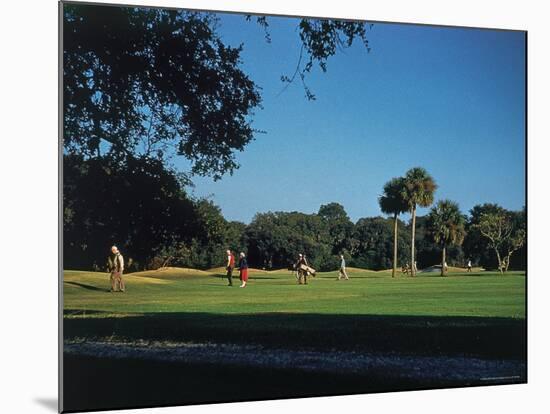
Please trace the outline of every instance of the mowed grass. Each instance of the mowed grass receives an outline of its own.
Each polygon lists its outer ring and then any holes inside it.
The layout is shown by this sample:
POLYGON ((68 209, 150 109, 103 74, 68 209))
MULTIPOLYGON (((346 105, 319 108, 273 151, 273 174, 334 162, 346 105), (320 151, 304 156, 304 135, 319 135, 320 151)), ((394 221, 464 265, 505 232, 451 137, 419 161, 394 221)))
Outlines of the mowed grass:
POLYGON ((64 307, 67 311, 66 317, 99 317, 159 313, 255 314, 262 313, 358 315, 503 317, 525 319, 525 292, 526 282, 524 272, 510 272, 504 275, 490 272, 463 273, 454 271, 446 277, 440 277, 437 273, 421 274, 414 278, 400 275, 394 279, 388 271, 377 272, 362 270, 351 270, 349 281, 337 281, 337 272, 321 273, 315 278, 311 278, 308 285, 298 285, 293 274, 287 271, 251 271, 248 287, 240 289, 238 277, 234 277, 234 287, 228 287, 222 273, 170 268, 159 271, 141 272, 123 276, 128 290, 124 293, 109 293, 109 277, 107 273, 72 271, 64 271, 64 307))

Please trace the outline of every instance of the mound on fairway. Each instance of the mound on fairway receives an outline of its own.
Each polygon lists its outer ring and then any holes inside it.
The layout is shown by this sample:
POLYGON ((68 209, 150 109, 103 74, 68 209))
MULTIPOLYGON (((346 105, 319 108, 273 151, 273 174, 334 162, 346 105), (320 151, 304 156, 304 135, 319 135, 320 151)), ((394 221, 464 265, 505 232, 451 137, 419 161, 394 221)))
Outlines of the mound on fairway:
MULTIPOLYGON (((440 273, 441 271, 441 265, 434 265, 423 269, 419 269, 417 273, 440 273)), ((447 271, 447 273, 469 273, 466 268, 448 266, 447 271)), ((486 269, 484 269, 480 267, 474 267, 476 268, 472 268, 472 273, 477 273, 482 272, 486 269)))
MULTIPOLYGON (((80 288, 86 290, 109 290, 110 286, 110 274, 105 272, 68 271, 64 271, 64 283, 65 287, 80 288)), ((125 282, 136 286, 151 285, 164 285, 171 282, 154 278, 148 278, 137 276, 134 274, 128 274, 124 276, 125 282)))
MULTIPOLYGON (((225 275, 227 271, 225 267, 215 267, 217 268, 212 268, 205 271, 211 274, 221 274, 225 275)), ((269 273, 269 271, 250 267, 249 270, 249 274, 265 274, 269 273)), ((238 272, 238 268, 239 267, 235 268, 234 275, 239 273, 238 272)), ((276 270, 275 272, 280 272, 280 270, 276 270)))
MULTIPOLYGON (((377 273, 377 271, 366 269, 359 268, 353 267, 346 267, 346 272, 349 273, 356 273, 367 274, 371 273, 373 274, 377 273)), ((338 271, 338 269, 335 269, 335 271, 338 271)))
POLYGON ((194 269, 189 268, 173 267, 165 267, 156 270, 152 270, 132 273, 129 275, 140 277, 154 278, 161 279, 176 279, 192 277, 203 276, 212 276, 213 272, 194 269))

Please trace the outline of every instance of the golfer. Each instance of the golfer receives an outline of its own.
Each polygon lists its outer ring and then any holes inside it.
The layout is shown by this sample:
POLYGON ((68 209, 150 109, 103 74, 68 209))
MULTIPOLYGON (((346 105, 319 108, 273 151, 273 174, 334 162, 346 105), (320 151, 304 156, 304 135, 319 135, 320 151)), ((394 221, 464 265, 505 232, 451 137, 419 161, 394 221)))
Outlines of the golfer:
POLYGON ((470 259, 468 259, 467 266, 467 272, 472 272, 472 263, 470 259))
POLYGON ((108 262, 110 274, 111 292, 125 292, 125 286, 124 282, 122 278, 122 274, 124 270, 124 259, 122 255, 116 246, 112 246, 111 250, 111 254, 109 257, 108 262))
POLYGON ((298 256, 298 260, 296 264, 296 266, 298 274, 298 283, 301 284, 307 284, 307 270, 303 269, 302 266, 308 266, 307 260, 305 256, 300 253, 298 256))
POLYGON ((248 279, 248 266, 246 258, 244 253, 242 251, 239 256, 240 258, 239 263, 240 277, 241 283, 240 287, 242 288, 246 287, 246 286, 248 279))
POLYGON ((232 286, 232 273, 235 267, 235 258, 233 254, 230 250, 226 250, 227 256, 227 261, 226 268, 227 272, 228 286, 232 286))
POLYGON ((341 262, 338 276, 338 280, 341 280, 343 276, 346 279, 344 280, 349 280, 349 278, 346 272, 346 268, 345 270, 346 265, 345 260, 343 255, 340 255, 341 262))

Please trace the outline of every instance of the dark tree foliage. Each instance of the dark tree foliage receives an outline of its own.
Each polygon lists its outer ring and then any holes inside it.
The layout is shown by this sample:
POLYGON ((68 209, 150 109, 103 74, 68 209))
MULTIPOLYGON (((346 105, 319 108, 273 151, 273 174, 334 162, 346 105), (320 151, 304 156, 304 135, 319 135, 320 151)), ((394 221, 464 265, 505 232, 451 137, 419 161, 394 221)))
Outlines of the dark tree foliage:
POLYGON ((327 62, 328 58, 336 54, 337 51, 352 46, 354 40, 358 38, 368 49, 368 41, 366 37, 366 24, 363 22, 358 22, 329 19, 311 19, 307 18, 300 21, 300 37, 310 57, 305 68, 308 72, 311 68, 314 61, 317 61, 324 73, 327 68, 327 62))
MULTIPOLYGON (((511 258, 509 266, 509 270, 525 270, 527 266, 527 239, 526 237, 523 245, 511 258)), ((526 209, 525 207, 520 211, 511 211, 509 212, 511 219, 513 223, 516 228, 521 228, 527 231, 527 216, 526 209)))
POLYGON ((87 157, 100 157, 102 152, 132 154, 138 153, 162 159, 168 154, 176 153, 184 156, 192 162, 192 172, 201 175, 213 175, 216 179, 238 167, 233 152, 240 151, 253 139, 254 132, 249 118, 254 108, 260 105, 259 89, 239 67, 242 47, 233 48, 224 44, 216 33, 216 19, 212 14, 162 9, 64 4, 63 82, 64 106, 64 143, 66 152, 83 154, 87 157))
POLYGON ((318 214, 324 222, 328 231, 330 245, 332 254, 337 255, 349 250, 351 247, 351 238, 354 226, 342 205, 333 202, 320 207, 318 214))
MULTIPOLYGON (((309 214, 280 212, 257 214, 252 222, 246 228, 246 239, 249 261, 252 265, 261 267, 270 261, 275 268, 284 268, 296 260, 298 253, 306 254, 310 263, 318 270, 325 271, 337 270, 339 263, 339 255, 343 253, 349 265, 377 270, 391 268, 393 253, 393 220, 379 217, 360 219, 355 225, 349 221, 350 228, 347 224, 349 219, 342 206, 336 203, 331 203, 321 207, 318 214, 309 214), (345 223, 345 230, 349 232, 345 241, 346 247, 340 249, 342 241, 330 231, 338 228, 338 219, 345 223)), ((398 256, 401 262, 405 262, 410 244, 410 239, 406 232, 405 224, 399 220, 398 224, 404 235, 398 242, 398 256)))
POLYGON ((497 205, 490 204, 473 207, 470 223, 469 243, 483 253, 484 262, 479 264, 488 269, 497 269, 504 272, 510 269, 526 269, 526 213, 525 208, 521 211, 509 211, 497 205))
MULTIPOLYGON (((360 218, 355 225, 353 235, 353 239, 355 246, 352 252, 350 262, 353 266, 375 270, 389 269, 392 268, 393 251, 393 236, 394 220, 381 217, 360 218)), ((398 241, 398 262, 404 264, 407 260, 408 250, 410 247, 410 238, 406 233, 404 224, 399 220, 398 225, 403 235, 398 241)))
MULTIPOLYGON (((336 203, 330 203, 321 207, 318 214, 307 214, 296 212, 270 212, 257 214, 250 224, 226 221, 217 205, 206 199, 192 200, 181 189, 181 179, 172 171, 166 170, 158 159, 128 158, 85 159, 81 156, 69 155, 65 159, 64 224, 64 268, 102 269, 110 245, 117 244, 132 263, 130 270, 153 269, 163 266, 175 266, 205 269, 224 265, 226 249, 247 254, 251 266, 261 268, 285 268, 295 261, 298 253, 306 254, 310 263, 320 271, 337 270, 339 263, 338 255, 343 253, 349 266, 378 270, 392 268, 394 219, 377 217, 359 219, 356 224, 351 223, 342 206, 336 203), (340 224, 345 224, 346 240, 340 239, 340 224), (151 196, 146 198, 140 196, 142 189, 151 196), (139 185, 140 191, 134 189, 139 185)), ((418 216, 417 221, 416 244, 419 269, 441 263, 441 247, 434 242, 427 216, 418 216)), ((409 260, 410 238, 410 226, 398 219, 398 264, 403 265, 409 260)), ((446 260, 450 266, 464 266, 471 252, 465 254, 461 246, 452 245, 448 247, 446 260)), ((525 246, 512 257, 510 269, 525 269, 525 246)), ((475 206, 469 220, 470 226, 483 211, 495 210, 498 205, 475 206)), ((525 211, 507 213, 518 227, 525 227, 525 211)), ((475 233, 472 228, 467 236, 473 240, 475 233)), ((487 248, 487 258, 493 258, 494 254, 487 248)), ((483 247, 481 238, 475 245, 483 247)), ((482 262, 485 268, 494 269, 482 262)))
POLYGON ((87 159, 80 155, 66 155, 64 159, 63 224, 64 269, 80 269, 103 268, 104 262, 109 253, 110 245, 117 244, 124 253, 128 253, 127 260, 132 258, 133 268, 144 268, 161 247, 172 243, 176 240, 190 240, 192 236, 201 230, 197 225, 198 216, 194 204, 181 189, 182 185, 176 174, 166 170, 160 160, 143 157, 127 157, 120 159, 112 156, 87 159))
POLYGON ((246 230, 246 239, 248 243, 248 253, 249 263, 261 267, 266 267, 265 264, 270 263, 276 268, 285 268, 296 261, 298 253, 305 254, 308 258, 309 263, 319 270, 323 270, 328 266, 327 261, 337 259, 332 257, 327 228, 323 220, 317 214, 307 214, 295 212, 269 212, 256 215, 246 230))
MULTIPOLYGON (((482 236, 477 226, 484 214, 505 214, 513 223, 515 227, 526 229, 526 214, 525 209, 518 211, 509 211, 496 204, 486 203, 475 206, 471 209, 467 218, 465 227, 466 233, 462 246, 449 246, 447 254, 447 261, 450 266, 464 267, 469 258, 474 266, 480 266, 489 270, 498 270, 498 261, 493 250, 489 246, 487 239, 482 236)), ((427 217, 418 217, 416 238, 418 267, 423 268, 440 263, 440 251, 438 247, 431 239, 428 229, 427 217)), ((511 258, 510 270, 525 270, 527 265, 527 247, 525 243, 511 258)))
POLYGON ((177 241, 164 246, 162 250, 156 257, 156 267, 160 264, 172 266, 207 269, 224 265, 226 258, 226 250, 230 249, 237 253, 244 250, 244 243, 243 239, 245 227, 245 223, 225 221, 220 209, 211 200, 201 199, 194 202, 196 219, 193 223, 196 230, 189 241, 177 241))
POLYGON ((427 221, 427 227, 433 242, 439 246, 441 250, 441 276, 447 275, 447 254, 450 247, 455 246, 461 246, 463 242, 465 234, 465 226, 466 218, 461 212, 458 203, 451 200, 445 199, 437 202, 435 206, 431 208, 427 221))
POLYGON ((299 22, 300 37, 302 45, 298 62, 295 71, 292 76, 282 76, 281 79, 284 83, 289 84, 299 78, 303 85, 307 100, 315 100, 316 96, 307 85, 305 81, 307 73, 310 73, 316 62, 322 71, 326 73, 328 59, 339 51, 352 46, 354 40, 359 39, 365 46, 370 53, 370 48, 366 36, 367 24, 364 22, 356 22, 328 19, 314 19, 304 18, 299 22))
POLYGON ((108 157, 86 159, 78 155, 66 155, 64 165, 64 221, 63 225, 64 269, 88 269, 103 270, 111 245, 116 244, 123 253, 127 261, 129 271, 175 266, 205 269, 221 265, 225 258, 225 250, 229 248, 238 251, 246 250, 244 239, 245 223, 227 222, 223 216, 219 207, 205 199, 192 200, 182 189, 182 177, 168 169, 157 159, 126 157, 119 159, 108 157))
MULTIPOLYGON (((344 49, 351 47, 356 40, 362 42, 368 52, 370 52, 369 42, 366 35, 367 27, 372 28, 372 24, 364 22, 324 19, 302 18, 297 28, 302 45, 294 73, 290 76, 285 75, 281 76, 281 81, 288 85, 299 79, 303 86, 306 98, 310 100, 315 100, 316 96, 306 84, 306 75, 312 71, 315 62, 323 72, 327 72, 328 59, 344 49)), ((271 36, 269 32, 269 22, 267 16, 256 16, 255 20, 259 26, 263 28, 266 41, 271 44, 271 36)), ((252 21, 252 16, 247 14, 246 21, 252 21)))
POLYGON ((494 254, 489 247, 488 240, 482 236, 479 230, 476 226, 480 224, 481 219, 484 214, 505 214, 505 209, 496 204, 488 203, 474 206, 470 211, 470 215, 466 225, 466 229, 467 233, 463 245, 464 253, 466 260, 470 259, 475 266, 480 266, 487 269, 498 269, 498 262, 494 254))
POLYGON ((245 252, 247 249, 246 231, 247 225, 244 223, 237 221, 231 221, 227 223, 225 241, 226 239, 226 250, 229 249, 237 253, 241 252, 245 252))
MULTIPOLYGON (((415 236, 416 241, 417 263, 418 270, 428 267, 441 264, 441 248, 433 239, 428 221, 429 217, 427 216, 418 216, 416 221, 417 229, 415 236)), ((452 245, 447 248, 446 260, 449 266, 465 267, 467 259, 464 254, 463 250, 463 246, 457 245, 452 245)))

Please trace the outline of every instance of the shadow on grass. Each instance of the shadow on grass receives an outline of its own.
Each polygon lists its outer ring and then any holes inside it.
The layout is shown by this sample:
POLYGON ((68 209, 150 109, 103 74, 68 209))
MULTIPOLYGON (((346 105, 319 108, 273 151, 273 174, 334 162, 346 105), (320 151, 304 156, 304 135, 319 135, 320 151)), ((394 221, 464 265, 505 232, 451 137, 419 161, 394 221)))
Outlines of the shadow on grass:
MULTIPOLYGON (((526 320, 508 318, 396 316, 272 313, 252 314, 173 313, 152 313, 139 316, 111 317, 98 313, 93 317, 86 317, 78 310, 64 310, 64 339, 152 340, 254 344, 264 345, 264 352, 277 352, 278 348, 314 349, 331 354, 336 351, 382 352, 386 355, 450 356, 455 355, 476 357, 467 362, 474 365, 477 357, 491 360, 497 366, 503 361, 517 360, 521 366, 526 357, 526 320)), ((385 366, 361 372, 340 373, 225 364, 218 365, 180 361, 160 361, 141 358, 119 358, 104 355, 96 357, 66 353, 63 357, 64 373, 64 410, 74 411, 158 406, 336 395, 492 384, 485 381, 457 380, 450 376, 430 377, 420 380, 403 374, 403 370, 385 366)), ((499 380, 492 383, 525 383, 525 374, 522 370, 517 376, 499 380)))
POLYGON ((358 394, 362 393, 449 387, 463 385, 450 382, 428 381, 421 383, 379 372, 370 372, 365 375, 347 375, 328 373, 226 365, 194 364, 175 362, 162 362, 137 359, 121 359, 105 357, 92 357, 72 355, 64 355, 64 412, 153 407, 244 401, 271 400, 277 399, 358 394))
POLYGON ((81 283, 72 281, 64 281, 63 283, 79 287, 89 290, 105 292, 110 292, 110 289, 105 289, 94 286, 81 283))
POLYGON ((222 314, 192 312, 164 313, 150 313, 120 317, 93 317, 93 310, 86 311, 91 317, 83 317, 79 311, 67 309, 64 313, 64 339, 79 338, 99 339, 114 338, 128 340, 193 341, 245 344, 256 344, 272 347, 297 348, 309 348, 323 350, 356 350, 364 352, 390 352, 420 355, 463 355, 490 358, 502 358, 525 359, 526 349, 526 323, 524 319, 489 317, 450 317, 386 315, 300 314, 292 313, 222 314), (80 317, 70 317, 80 313, 80 317))

